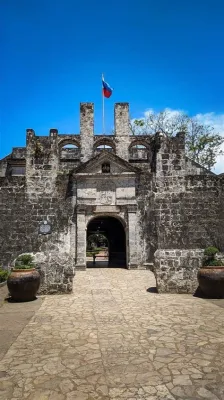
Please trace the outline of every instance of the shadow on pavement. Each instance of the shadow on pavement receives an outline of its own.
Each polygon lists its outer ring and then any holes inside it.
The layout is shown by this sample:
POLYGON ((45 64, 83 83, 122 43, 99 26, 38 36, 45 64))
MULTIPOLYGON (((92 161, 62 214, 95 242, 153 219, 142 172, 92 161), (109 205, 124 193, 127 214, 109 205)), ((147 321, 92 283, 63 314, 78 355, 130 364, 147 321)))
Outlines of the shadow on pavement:
POLYGON ((39 297, 32 301, 26 302, 17 302, 12 300, 9 296, 7 286, 5 286, 0 288, 0 339, 0 360, 2 359, 14 341, 16 340, 18 336, 39 308, 43 302, 44 297, 39 297))
POLYGON ((5 302, 6 301, 9 303, 26 303, 33 302, 37 300, 39 299, 36 297, 31 300, 25 300, 21 301, 23 300, 20 301, 12 299, 9 295, 8 297, 5 298, 5 302))
POLYGON ((158 295, 158 291, 156 287, 151 287, 147 289, 147 292, 152 293, 157 293, 158 295))
POLYGON ((193 295, 193 297, 201 298, 202 299, 210 302, 222 308, 224 308, 224 298, 212 298, 207 296, 201 291, 200 287, 198 287, 193 295))

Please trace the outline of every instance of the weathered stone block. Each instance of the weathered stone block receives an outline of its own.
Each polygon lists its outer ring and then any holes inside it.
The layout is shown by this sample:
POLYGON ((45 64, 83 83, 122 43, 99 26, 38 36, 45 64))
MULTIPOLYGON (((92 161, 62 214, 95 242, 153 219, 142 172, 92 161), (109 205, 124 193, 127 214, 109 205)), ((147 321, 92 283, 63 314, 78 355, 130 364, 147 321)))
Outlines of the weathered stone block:
POLYGON ((197 272, 200 267, 203 255, 203 250, 199 249, 187 250, 175 250, 172 249, 164 251, 158 250, 155 253, 155 266, 154 271, 156 279, 158 292, 161 293, 194 293, 198 286, 197 279, 197 272), (197 251, 197 257, 193 256, 197 251))

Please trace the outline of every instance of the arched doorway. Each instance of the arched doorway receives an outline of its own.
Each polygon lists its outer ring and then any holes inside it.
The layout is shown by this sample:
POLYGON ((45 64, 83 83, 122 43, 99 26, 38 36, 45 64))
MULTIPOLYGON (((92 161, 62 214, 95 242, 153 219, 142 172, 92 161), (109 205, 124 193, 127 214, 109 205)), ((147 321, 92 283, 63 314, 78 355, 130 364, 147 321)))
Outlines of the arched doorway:
MULTIPOLYGON (((98 267, 102 266, 115 267, 126 267, 126 236, 124 227, 120 220, 114 217, 108 216, 100 216, 96 217, 90 221, 87 227, 87 245, 89 242, 89 238, 94 235, 96 235, 96 244, 97 242, 97 235, 103 242, 103 237, 105 237, 105 246, 107 246, 108 257, 106 263, 100 263, 100 255, 98 258, 96 253, 94 266, 98 267)), ((87 263, 87 267, 93 265, 93 263, 87 263)), ((87 249, 87 251, 91 249, 87 249)))

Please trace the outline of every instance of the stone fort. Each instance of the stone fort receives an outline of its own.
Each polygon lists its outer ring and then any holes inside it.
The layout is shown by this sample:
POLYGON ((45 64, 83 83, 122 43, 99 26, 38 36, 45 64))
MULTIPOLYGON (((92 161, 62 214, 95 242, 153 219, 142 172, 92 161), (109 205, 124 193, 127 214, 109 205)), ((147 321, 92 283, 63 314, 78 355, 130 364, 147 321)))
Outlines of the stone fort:
POLYGON ((116 103, 114 111, 114 135, 94 135, 94 105, 90 103, 80 103, 80 134, 59 134, 57 129, 50 129, 49 136, 37 136, 32 128, 26 130, 26 147, 13 148, 12 153, 0 161, 0 263, 5 266, 10 266, 15 258, 22 253, 33 253, 37 267, 41 275, 41 293, 68 293, 72 291, 72 284, 76 270, 86 270, 86 245, 88 235, 92 232, 103 230, 109 242, 109 267, 121 266, 128 269, 126 279, 132 279, 131 269, 151 269, 156 277, 157 288, 160 293, 170 292, 177 293, 193 293, 197 287, 197 272, 200 266, 204 248, 209 245, 215 245, 224 251, 224 176, 212 173, 186 157, 185 152, 185 138, 182 132, 171 138, 162 134, 134 136, 129 132, 129 103, 116 103))

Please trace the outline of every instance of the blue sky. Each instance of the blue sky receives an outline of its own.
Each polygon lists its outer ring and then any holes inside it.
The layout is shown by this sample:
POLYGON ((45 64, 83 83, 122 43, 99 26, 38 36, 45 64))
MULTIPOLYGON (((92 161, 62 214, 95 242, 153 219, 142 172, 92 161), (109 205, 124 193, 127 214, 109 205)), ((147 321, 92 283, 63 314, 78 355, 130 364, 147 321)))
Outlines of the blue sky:
POLYGON ((114 89, 113 96, 105 100, 106 114, 106 126, 109 134, 113 126, 113 106, 115 102, 129 101, 132 117, 139 117, 149 108, 160 110, 166 108, 186 110, 190 115, 212 115, 218 126, 220 119, 224 122, 224 74, 224 30, 223 26, 224 4, 223 0, 191 0, 187 1, 149 0, 116 0, 110 1, 88 0, 82 1, 69 0, 0 0, 1 43, 0 154, 0 158, 10 153, 12 147, 25 145, 25 128, 33 128, 37 135, 48 134, 50 128, 58 128, 60 133, 79 133, 79 102, 95 102, 95 133, 100 133, 102 129, 101 118, 102 107, 101 86, 101 72, 114 89))

